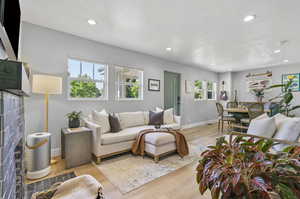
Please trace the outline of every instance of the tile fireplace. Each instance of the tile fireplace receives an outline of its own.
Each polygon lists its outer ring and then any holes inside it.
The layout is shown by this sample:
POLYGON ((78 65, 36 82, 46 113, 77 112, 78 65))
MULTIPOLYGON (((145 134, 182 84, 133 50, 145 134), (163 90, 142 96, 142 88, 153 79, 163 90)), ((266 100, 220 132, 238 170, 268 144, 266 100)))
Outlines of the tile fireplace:
POLYGON ((12 94, 5 91, 0 91, 0 198, 7 199, 24 199, 24 176, 25 171, 24 162, 24 130, 25 126, 24 115, 24 108, 23 97, 12 94))

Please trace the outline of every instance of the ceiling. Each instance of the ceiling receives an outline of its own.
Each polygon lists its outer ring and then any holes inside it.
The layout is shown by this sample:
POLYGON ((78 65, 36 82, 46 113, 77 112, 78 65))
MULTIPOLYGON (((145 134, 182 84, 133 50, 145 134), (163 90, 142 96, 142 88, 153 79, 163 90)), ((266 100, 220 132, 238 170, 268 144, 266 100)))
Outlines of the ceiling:
POLYGON ((243 70, 283 64, 283 59, 288 59, 290 63, 300 63, 300 29, 299 22, 300 14, 299 10, 300 1, 296 0, 285 1, 281 0, 253 0, 249 1, 241 0, 20 0, 23 20, 32 23, 108 44, 148 54, 177 62, 204 68, 219 72, 243 70), (253 21, 246 23, 242 19, 248 15, 255 15, 258 17, 253 21), (92 17, 98 23, 93 27, 86 22, 92 17), (281 40, 289 40, 288 44, 280 46, 281 40), (273 51, 281 48, 281 53, 274 54, 273 51), (166 47, 171 47, 173 51, 166 51, 166 47))

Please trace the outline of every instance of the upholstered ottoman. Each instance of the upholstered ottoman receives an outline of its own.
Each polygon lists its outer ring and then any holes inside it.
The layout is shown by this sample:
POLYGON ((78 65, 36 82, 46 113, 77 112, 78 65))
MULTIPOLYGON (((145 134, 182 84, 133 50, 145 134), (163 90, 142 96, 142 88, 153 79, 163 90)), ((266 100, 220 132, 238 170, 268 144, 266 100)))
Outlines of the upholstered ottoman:
POLYGON ((145 135, 145 152, 149 155, 153 157, 156 163, 158 162, 160 157, 167 154, 172 153, 176 151, 176 146, 175 139, 174 135, 173 135, 169 133, 160 132, 156 132, 154 133, 150 133, 145 135))

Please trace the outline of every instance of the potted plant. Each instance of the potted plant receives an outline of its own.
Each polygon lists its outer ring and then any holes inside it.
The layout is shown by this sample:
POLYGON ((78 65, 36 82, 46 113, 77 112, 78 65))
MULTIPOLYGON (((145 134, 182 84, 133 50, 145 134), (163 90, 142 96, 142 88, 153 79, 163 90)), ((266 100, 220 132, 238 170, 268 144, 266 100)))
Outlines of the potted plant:
POLYGON ((300 198, 300 147, 293 146, 286 148, 283 152, 277 153, 271 153, 270 149, 276 144, 272 141, 264 139, 257 140, 253 138, 245 138, 238 136, 234 138, 231 135, 228 143, 224 137, 218 138, 216 146, 208 146, 209 149, 202 153, 202 157, 197 168, 197 181, 199 185, 200 194, 204 194, 209 189, 211 192, 212 199, 273 199, 277 198, 286 199, 296 199, 300 198))
POLYGON ((257 97, 257 102, 261 103, 264 97, 264 89, 254 89, 252 90, 253 94, 257 97))
POLYGON ((279 88, 281 88, 281 93, 275 97, 272 98, 268 101, 272 102, 276 101, 278 105, 278 112, 285 114, 287 116, 294 116, 290 113, 293 111, 300 108, 300 105, 298 105, 292 106, 292 102, 294 98, 293 93, 291 87, 293 83, 294 76, 290 75, 289 77, 288 75, 288 80, 286 83, 282 84, 276 84, 269 87, 268 89, 279 88))
POLYGON ((81 111, 74 111, 72 112, 67 114, 68 121, 69 125, 69 128, 76 128, 80 127, 80 121, 81 111))

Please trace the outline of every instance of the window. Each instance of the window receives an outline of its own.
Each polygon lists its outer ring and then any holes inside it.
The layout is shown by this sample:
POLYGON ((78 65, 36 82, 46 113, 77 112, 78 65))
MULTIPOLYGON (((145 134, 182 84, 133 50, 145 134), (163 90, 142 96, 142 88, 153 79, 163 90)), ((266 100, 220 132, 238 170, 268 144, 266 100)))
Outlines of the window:
POLYGON ((210 100, 216 100, 216 96, 217 90, 216 92, 217 88, 216 89, 217 85, 215 82, 208 81, 207 84, 207 99, 210 100))
POLYGON ((194 99, 197 100, 216 100, 217 88, 217 83, 210 81, 206 81, 196 80, 194 84, 195 90, 194 99))
POLYGON ((195 89, 195 93, 194 98, 196 100, 204 100, 206 98, 206 94, 205 89, 206 83, 205 81, 197 80, 196 80, 194 84, 195 89))
POLYGON ((116 82, 116 89, 117 93, 116 94, 116 98, 119 100, 125 99, 132 100, 142 100, 143 98, 143 71, 142 71, 135 69, 124 67, 115 66, 116 82))
POLYGON ((71 99, 83 99, 81 100, 90 99, 107 99, 107 65, 103 64, 84 61, 73 59, 69 59, 68 62, 69 81, 68 98, 71 99))

